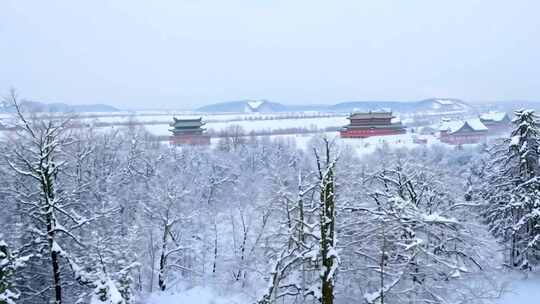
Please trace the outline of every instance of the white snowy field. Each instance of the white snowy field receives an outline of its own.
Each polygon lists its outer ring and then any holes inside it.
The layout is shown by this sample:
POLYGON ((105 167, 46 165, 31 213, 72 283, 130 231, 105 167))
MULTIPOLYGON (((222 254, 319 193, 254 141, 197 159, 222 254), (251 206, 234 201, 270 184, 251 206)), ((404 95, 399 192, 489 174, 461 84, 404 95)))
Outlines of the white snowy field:
MULTIPOLYGON (((207 122, 204 128, 217 132, 223 130, 232 125, 240 125, 246 133, 253 132, 269 132, 287 129, 307 129, 313 131, 323 130, 329 128, 338 128, 349 123, 346 116, 320 117, 308 117, 315 115, 321 115, 321 113, 313 112, 279 113, 200 113, 185 111, 171 111, 151 111, 100 113, 78 113, 81 117, 77 119, 89 124, 98 122, 110 124, 112 126, 100 127, 104 130, 112 128, 124 128, 127 122, 134 120, 155 136, 165 136, 170 135, 168 121, 175 117, 203 117, 207 122)), ((435 144, 446 145, 439 141, 437 137, 432 135, 418 135, 411 133, 407 134, 368 138, 364 139, 338 139, 346 144, 351 146, 361 154, 373 153, 377 148, 386 144, 394 148, 411 148, 420 146, 413 141, 415 137, 427 140, 426 147, 435 144)), ((294 140, 299 148, 305 148, 310 140, 318 134, 313 133, 309 134, 270 135, 272 139, 294 140)), ((0 117, 0 121, 7 122, 13 114, 2 113, 0 117)), ((339 137, 337 132, 324 132, 327 137, 339 137)), ((216 144, 220 138, 212 138, 212 144, 216 144)), ((0 132, 0 139, 6 135, 0 132)), ((430 126, 436 129, 437 125, 430 126)))
MULTIPOLYGON (((113 123, 125 123, 131 120, 135 120, 140 123, 144 123, 167 122, 172 121, 172 117, 181 118, 186 118, 201 117, 205 120, 212 121, 227 121, 250 120, 264 120, 273 118, 280 119, 288 117, 304 117, 323 116, 329 113, 311 112, 287 112, 265 113, 204 113, 189 111, 177 111, 171 110, 169 111, 135 111, 107 112, 103 113, 99 112, 83 112, 74 114, 75 119, 88 123, 94 122, 113 123)), ((14 115, 10 113, 0 113, 0 120, 8 120, 14 115)), ((65 116, 65 113, 43 113, 37 115, 52 115, 65 116)), ((337 114, 344 117, 346 114, 337 114)))
MULTIPOLYGON (((428 140, 426 144, 418 144, 414 142, 415 134, 408 133, 406 134, 383 136, 378 137, 360 138, 340 138, 338 132, 323 132, 325 133, 305 134, 279 135, 272 135, 271 138, 277 140, 294 140, 298 148, 305 149, 314 136, 325 136, 331 139, 334 139, 344 144, 353 148, 360 154, 368 154, 373 152, 378 148, 387 145, 393 148, 412 148, 424 145, 429 146, 436 144, 447 145, 440 142, 436 136, 430 135, 423 135, 418 137, 428 140)), ((212 138, 212 145, 218 142, 219 138, 212 138)))
MULTIPOLYGON (((141 112, 133 113, 123 112, 121 113, 108 113, 108 115, 101 113, 80 113, 80 118, 76 118, 76 120, 89 125, 102 123, 121 126, 133 121, 143 126, 152 134, 158 136, 165 136, 170 134, 169 128, 169 124, 174 117, 180 118, 185 117, 203 117, 203 121, 207 121, 205 128, 211 130, 218 132, 232 125, 240 125, 247 133, 251 132, 272 131, 282 129, 302 128, 307 129, 314 129, 337 128, 349 124, 345 115, 329 117, 312 117, 318 115, 325 115, 320 113, 278 113, 262 114, 258 113, 204 114, 192 112, 141 112)), ((12 114, 4 114, 0 118, 0 122, 8 122, 12 119, 12 114)))
MULTIPOLYGON (((282 129, 299 128, 313 129, 314 128, 321 129, 333 127, 340 127, 346 125, 349 121, 344 117, 320 117, 316 118, 304 118, 300 119, 296 118, 269 120, 247 120, 223 122, 209 122, 204 126, 208 130, 220 131, 231 125, 240 125, 247 133, 252 132, 269 131, 282 129)), ((151 133, 158 136, 170 134, 168 124, 156 124, 154 125, 145 125, 145 128, 151 133)))
POLYGON ((180 303, 187 304, 244 304, 252 303, 246 298, 239 294, 227 295, 221 295, 214 289, 207 287, 193 287, 195 288, 188 289, 178 293, 173 293, 153 294, 144 300, 144 304, 176 304, 180 303))
MULTIPOLYGON (((335 117, 298 118, 303 115, 312 115, 320 113, 276 113, 270 114, 248 113, 239 113, 235 114, 208 114, 204 116, 209 122, 205 125, 206 129, 218 132, 232 125, 240 125, 246 133, 253 132, 267 132, 286 129, 299 128, 313 130, 323 130, 327 128, 338 128, 345 125, 349 122, 345 116, 335 117), (297 118, 287 118, 293 115, 297 118)), ((155 112, 119 113, 81 113, 81 116, 93 116, 89 118, 81 118, 85 123, 99 122, 119 124, 100 128, 104 130, 115 128, 125 128, 122 124, 134 119, 153 135, 160 136, 166 136, 170 134, 168 123, 151 124, 157 122, 166 122, 174 116, 194 117, 196 113, 168 111, 155 112)), ((407 134, 368 138, 364 139, 339 139, 362 154, 371 153, 381 146, 387 144, 394 148, 411 148, 419 145, 413 142, 415 135, 407 132, 407 134)), ((304 148, 313 137, 320 134, 310 134, 271 135, 271 139, 294 140, 299 148, 304 148)), ((426 145, 443 144, 433 135, 421 135, 420 138, 428 140, 426 145)), ((324 132, 327 137, 339 137, 337 132, 324 132)), ((212 138, 212 144, 218 143, 219 138, 212 138)), ((2 119, 7 120, 11 114, 4 114, 2 119)))
MULTIPOLYGON (((292 113, 263 115, 255 113, 251 114, 222 114, 208 115, 207 118, 214 120, 223 120, 220 122, 209 122, 204 126, 208 130, 213 130, 217 132, 223 130, 232 125, 238 125, 242 127, 246 133, 253 132, 271 131, 287 129, 300 128, 312 130, 321 130, 327 128, 338 128, 349 123, 346 117, 289 118, 282 118, 286 115, 301 115, 302 113, 290 114, 292 113), (265 118, 272 117, 281 118, 279 119, 249 120, 249 118, 261 118, 261 116, 265 118), (238 121, 233 121, 236 119, 242 119, 238 121)), ((368 138, 364 139, 339 139, 352 146, 361 153, 369 153, 374 151, 377 147, 386 143, 394 147, 412 147, 418 145, 413 142, 413 136, 409 134, 400 135, 368 138)), ((170 134, 169 128, 169 124, 145 124, 145 122, 162 121, 173 117, 163 112, 156 115, 117 116, 111 117, 105 116, 97 118, 84 118, 85 122, 94 121, 113 123, 118 123, 127 122, 131 117, 139 122, 142 122, 142 126, 152 134, 158 136, 166 136, 170 134)), ((290 135, 272 135, 271 138, 287 140, 294 139, 299 147, 306 147, 308 143, 315 134, 292 134, 290 135)), ((439 142, 434 136, 420 136, 428 140, 428 145, 439 142)), ((332 137, 338 137, 338 132, 326 132, 325 135, 332 137)), ((123 128, 123 125, 115 126, 102 127, 103 130, 114 128, 123 128)), ((219 138, 212 138, 212 143, 216 144, 219 138)), ((155 113, 137 113, 140 114, 157 114, 155 113)), ((306 115, 313 114, 308 112, 306 115)))
POLYGON ((533 304, 540 303, 540 274, 533 274, 527 277, 522 274, 517 274, 514 279, 509 281, 513 282, 508 286, 506 291, 501 298, 495 301, 495 304, 533 304))
MULTIPOLYGON (((181 291, 165 293, 161 294, 155 293, 144 299, 144 303, 149 304, 174 304, 178 303, 191 304, 248 304, 252 302, 246 297, 239 293, 224 293, 209 287, 199 287, 189 289, 185 289, 181 291)), ((534 274, 527 277, 520 273, 518 274, 505 275, 512 283, 505 288, 505 291, 499 299, 493 300, 492 304, 535 304, 540 303, 540 274, 534 274)))
MULTIPOLYGON (((98 122, 112 124, 112 126, 100 127, 104 130, 112 128, 124 128, 125 123, 134 120, 155 136, 166 136, 170 134, 168 122, 173 117, 203 117, 207 122, 204 128, 217 132, 223 130, 232 125, 240 125, 246 133, 253 132, 269 132, 278 130, 300 128, 314 131, 340 127, 349 124, 346 116, 321 117, 309 118, 310 115, 320 115, 321 113, 312 112, 306 113, 301 112, 293 113, 207 113, 203 114, 194 112, 169 110, 171 111, 149 111, 102 113, 79 113, 81 118, 77 119, 89 124, 98 122)), ((435 135, 419 135, 411 133, 400 135, 394 135, 362 139, 358 138, 350 139, 337 139, 352 147, 360 154, 366 154, 374 152, 377 148, 387 144, 393 148, 411 148, 420 146, 413 141, 415 137, 427 140, 426 147, 434 144, 447 145, 440 142, 435 135)), ((313 137, 321 134, 312 133, 309 134, 270 135, 271 139, 294 140, 299 148, 305 148, 313 137)), ((7 121, 11 118, 12 114, 2 113, 0 120, 7 121)), ((327 137, 339 137, 337 132, 324 132, 327 137)), ((220 138, 211 138, 214 146, 220 138)), ((0 132, 0 139, 6 135, 0 132)), ((436 125, 430 126, 436 129, 436 125)))

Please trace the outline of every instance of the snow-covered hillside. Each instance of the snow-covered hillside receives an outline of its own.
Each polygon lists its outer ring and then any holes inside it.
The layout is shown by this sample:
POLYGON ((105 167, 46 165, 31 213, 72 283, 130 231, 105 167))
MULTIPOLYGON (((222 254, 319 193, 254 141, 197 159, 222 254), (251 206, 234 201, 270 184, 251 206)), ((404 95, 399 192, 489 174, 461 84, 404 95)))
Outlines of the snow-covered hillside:
MULTIPOLYGON (((8 136, 0 142, 0 173, 3 177, 0 220, 5 227, 0 238, 0 281, 6 289, 0 296, 12 300, 21 295, 22 304, 36 304, 34 290, 46 287, 38 300, 48 302, 59 297, 70 303, 115 304, 166 304, 173 303, 230 304, 319 302, 322 297, 333 297, 335 304, 363 303, 376 304, 383 302, 505 304, 518 300, 524 304, 537 298, 531 290, 538 280, 537 234, 533 228, 539 212, 535 204, 537 195, 535 171, 522 171, 523 165, 539 168, 540 129, 533 111, 517 112, 511 140, 490 139, 478 145, 452 146, 440 143, 436 136, 413 127, 404 135, 341 139, 336 131, 320 131, 347 122, 344 116, 296 117, 237 116, 238 120, 227 119, 227 114, 207 123, 207 127, 225 131, 237 123, 245 133, 216 135, 209 146, 175 146, 157 141, 147 130, 157 135, 166 124, 119 123, 116 116, 106 116, 112 125, 100 125, 91 132, 85 125, 69 125, 62 116, 30 118, 18 117, 19 128, 4 130, 8 136), (314 131, 301 134, 245 135, 251 131, 272 130, 306 127, 314 131)), ((139 116, 154 119, 161 116, 155 113, 139 116)))

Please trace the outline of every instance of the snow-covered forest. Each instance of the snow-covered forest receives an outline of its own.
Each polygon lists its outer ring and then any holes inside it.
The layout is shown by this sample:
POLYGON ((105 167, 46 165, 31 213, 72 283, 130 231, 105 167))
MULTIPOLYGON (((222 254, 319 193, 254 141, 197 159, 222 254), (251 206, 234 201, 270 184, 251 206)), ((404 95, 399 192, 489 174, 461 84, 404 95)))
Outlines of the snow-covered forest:
POLYGON ((15 94, 6 100, 16 106, 13 122, 17 127, 0 144, 0 210, 0 304, 77 303, 133 304, 138 303, 188 303, 174 298, 189 289, 211 290, 219 297, 218 303, 323 303, 490 303, 505 295, 511 276, 532 274, 540 261, 540 199, 539 162, 540 130, 533 110, 516 111, 511 136, 479 145, 455 148, 440 146, 395 149, 385 144, 369 155, 361 155, 331 136, 314 136, 307 147, 297 147, 293 140, 224 136, 215 147, 175 147, 148 140, 148 132, 140 126, 109 131, 70 127, 71 117, 38 118, 18 106, 15 94))

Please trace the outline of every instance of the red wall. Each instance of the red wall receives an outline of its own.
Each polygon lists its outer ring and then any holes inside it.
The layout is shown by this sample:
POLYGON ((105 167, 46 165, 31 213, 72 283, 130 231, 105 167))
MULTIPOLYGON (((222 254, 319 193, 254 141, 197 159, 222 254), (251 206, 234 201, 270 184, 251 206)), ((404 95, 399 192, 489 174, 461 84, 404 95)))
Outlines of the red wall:
POLYGON ((485 140, 486 138, 486 134, 478 134, 456 135, 446 135, 443 133, 440 138, 441 142, 442 142, 455 145, 470 144, 474 144, 479 143, 485 140))
POLYGON ((340 131, 340 136, 343 138, 365 138, 373 136, 380 136, 391 135, 404 134, 407 132, 404 130, 398 130, 378 129, 367 129, 363 130, 348 130, 340 131))
POLYGON ((206 135, 178 135, 174 136, 174 135, 169 137, 169 140, 170 144, 175 145, 209 145, 210 143, 210 136, 206 135))

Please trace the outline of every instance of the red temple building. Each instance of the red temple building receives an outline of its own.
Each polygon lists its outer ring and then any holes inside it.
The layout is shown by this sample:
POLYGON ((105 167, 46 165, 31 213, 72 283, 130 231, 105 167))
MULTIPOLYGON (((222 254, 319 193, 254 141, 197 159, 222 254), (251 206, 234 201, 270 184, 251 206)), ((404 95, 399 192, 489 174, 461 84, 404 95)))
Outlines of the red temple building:
POLYGON ((202 122, 202 118, 190 119, 180 119, 174 118, 173 122, 170 124, 171 128, 169 130, 173 133, 169 138, 170 143, 174 145, 206 145, 210 144, 210 136, 205 133, 205 129, 201 127, 206 123, 202 122))
POLYGON ((501 112, 488 112, 480 115, 480 120, 488 129, 490 133, 500 133, 509 131, 511 127, 512 123, 511 119, 507 113, 501 112))
POLYGON ((485 140, 489 132, 487 127, 478 119, 472 119, 464 121, 443 121, 440 128, 440 140, 445 143, 454 145, 473 144, 479 143, 485 140))
POLYGON ((343 127, 340 131, 340 136, 343 138, 365 138, 373 136, 381 136, 390 135, 405 134, 407 129, 399 122, 393 122, 392 119, 395 118, 392 114, 392 112, 384 111, 377 111, 369 112, 353 113, 347 118, 351 121, 349 125, 343 127))

